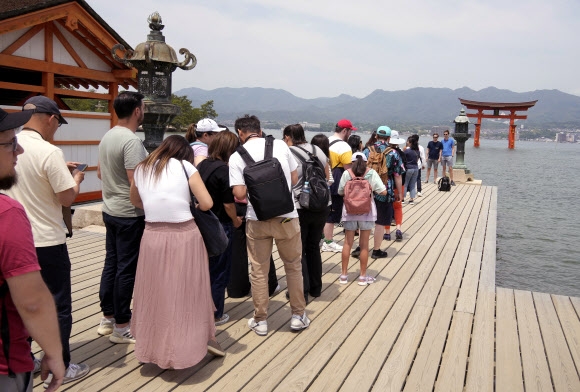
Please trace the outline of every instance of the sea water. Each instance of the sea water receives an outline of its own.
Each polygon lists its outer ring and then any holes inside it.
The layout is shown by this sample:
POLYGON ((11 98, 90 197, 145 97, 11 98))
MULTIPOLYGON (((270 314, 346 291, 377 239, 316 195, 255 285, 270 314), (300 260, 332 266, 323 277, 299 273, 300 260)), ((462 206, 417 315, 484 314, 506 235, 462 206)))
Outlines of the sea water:
MULTIPOLYGON (((465 163, 476 179, 482 180, 484 185, 496 186, 498 191, 496 284, 500 287, 535 291, 580 297, 580 200, 580 144, 545 142, 517 141, 514 150, 508 149, 508 140, 481 140, 479 148, 473 148, 473 138, 466 142, 465 163)), ((264 130, 279 139, 283 136, 281 130, 264 130)), ((430 139, 422 135, 419 143, 425 148, 430 139)), ((317 132, 306 131, 306 138, 309 142, 317 132)), ((364 144, 370 135, 362 134, 364 144)), ((422 170, 424 179, 427 170, 422 170)))

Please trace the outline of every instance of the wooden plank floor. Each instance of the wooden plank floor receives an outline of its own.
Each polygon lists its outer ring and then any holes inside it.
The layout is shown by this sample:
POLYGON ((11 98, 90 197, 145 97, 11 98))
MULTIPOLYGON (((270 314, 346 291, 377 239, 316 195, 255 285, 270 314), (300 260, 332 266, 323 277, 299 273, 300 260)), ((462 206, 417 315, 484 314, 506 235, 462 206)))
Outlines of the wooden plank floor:
MULTIPOLYGON (((161 369, 154 365, 137 363, 132 345, 115 345, 95 333, 100 317, 98 291, 105 250, 105 235, 79 230, 68 243, 72 263, 73 301, 73 326, 71 344, 73 362, 85 362, 91 366, 91 374, 80 381, 63 386, 62 390, 81 391, 168 391, 172 390, 253 391, 368 391, 461 391, 465 390, 500 391, 580 391, 580 298, 574 298, 495 287, 497 187, 457 185, 450 193, 438 192, 434 184, 426 184, 415 205, 404 207, 404 240, 400 242, 383 241, 388 258, 369 261, 368 273, 378 278, 375 284, 362 288, 356 284, 359 268, 357 259, 350 258, 349 284, 339 286, 340 254, 323 253, 323 293, 306 306, 311 326, 298 334, 289 329, 290 309, 284 294, 286 284, 284 272, 278 253, 274 253, 281 291, 270 300, 267 337, 260 337, 246 327, 253 310, 251 298, 226 299, 226 309, 231 321, 218 328, 217 339, 227 352, 224 358, 208 356, 193 368, 178 371, 161 369)), ((35 390, 43 391, 40 377, 35 376, 35 390)), ((343 242, 342 228, 336 228, 335 239, 343 242)))

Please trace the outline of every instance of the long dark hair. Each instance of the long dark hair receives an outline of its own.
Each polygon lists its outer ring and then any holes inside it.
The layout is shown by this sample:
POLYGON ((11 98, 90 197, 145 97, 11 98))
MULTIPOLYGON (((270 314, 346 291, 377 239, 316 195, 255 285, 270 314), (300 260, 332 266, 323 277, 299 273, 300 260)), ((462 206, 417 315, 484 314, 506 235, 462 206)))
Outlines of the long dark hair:
POLYGON ((376 143, 377 139, 378 141, 376 133, 374 132, 370 137, 368 140, 365 145, 365 148, 371 148, 369 147, 376 143))
POLYGON ((408 137, 407 142, 408 140, 411 149, 417 151, 419 151, 418 142, 418 138, 415 138, 413 134, 412 136, 408 137))
POLYGON ((328 158, 329 156, 329 140, 327 136, 323 134, 317 134, 312 138, 311 143, 311 144, 319 147, 324 153, 328 158))
POLYGON ((291 138, 292 142, 293 145, 297 145, 307 143, 305 136, 305 133, 303 128, 302 125, 298 124, 293 124, 285 127, 283 131, 283 135, 285 136, 289 136, 291 138))
POLYGON ((352 170, 356 177, 363 177, 365 173, 367 167, 367 163, 363 160, 362 156, 358 155, 356 159, 352 164, 352 170))
POLYGON ((350 146, 353 154, 354 153, 360 151, 361 151, 360 145, 361 143, 361 137, 358 135, 352 135, 348 138, 347 142, 350 146))
POLYGON ((180 161, 185 160, 193 164, 194 158, 194 154, 192 149, 189 145, 185 138, 179 135, 171 135, 166 138, 157 149, 150 153, 150 155, 141 162, 137 167, 142 167, 145 175, 156 181, 158 180, 161 174, 166 168, 171 157, 180 161))

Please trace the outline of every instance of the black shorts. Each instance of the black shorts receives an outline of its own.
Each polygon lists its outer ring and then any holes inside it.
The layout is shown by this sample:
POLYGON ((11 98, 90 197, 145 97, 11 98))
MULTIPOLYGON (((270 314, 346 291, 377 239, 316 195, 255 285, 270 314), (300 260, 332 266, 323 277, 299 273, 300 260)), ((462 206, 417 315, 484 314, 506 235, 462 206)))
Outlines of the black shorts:
POLYGON ((337 195, 331 195, 332 203, 330 212, 326 220, 327 223, 340 223, 342 218, 343 198, 343 196, 337 195))
POLYGON ((377 220, 374 222, 378 225, 386 226, 391 224, 394 215, 393 202, 381 202, 375 199, 375 202, 377 210, 377 220))

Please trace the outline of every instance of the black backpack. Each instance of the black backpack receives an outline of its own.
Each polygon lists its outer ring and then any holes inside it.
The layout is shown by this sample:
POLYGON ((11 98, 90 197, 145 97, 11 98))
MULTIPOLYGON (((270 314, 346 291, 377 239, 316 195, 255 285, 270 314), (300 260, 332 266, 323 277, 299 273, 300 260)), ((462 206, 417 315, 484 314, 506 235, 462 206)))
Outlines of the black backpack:
POLYGON ((294 155, 302 164, 302 180, 294 187, 297 189, 302 189, 301 193, 304 192, 304 184, 307 180, 309 184, 309 195, 307 205, 303 205, 302 201, 304 198, 298 198, 301 207, 314 212, 320 212, 327 208, 330 198, 330 190, 326 178, 324 166, 315 154, 315 149, 313 145, 313 154, 299 146, 293 146, 290 149, 294 155), (307 160, 297 151, 293 147, 298 148, 303 151, 309 156, 307 160))
POLYGON ((244 180, 247 188, 249 201, 252 205, 259 221, 263 221, 292 212, 294 209, 294 204, 292 195, 289 189, 285 175, 279 160, 273 156, 273 148, 274 138, 271 136, 267 136, 265 146, 264 159, 256 163, 247 151, 243 146, 239 146, 237 151, 247 165, 243 171, 244 180))
POLYGON ((449 177, 445 176, 445 177, 440 178, 438 182, 438 190, 440 191, 449 192, 451 189, 451 185, 449 177))

